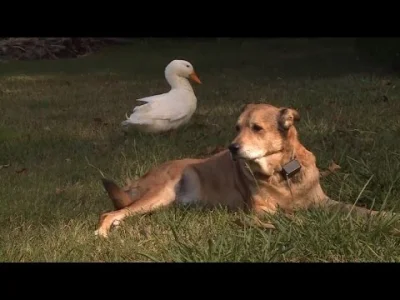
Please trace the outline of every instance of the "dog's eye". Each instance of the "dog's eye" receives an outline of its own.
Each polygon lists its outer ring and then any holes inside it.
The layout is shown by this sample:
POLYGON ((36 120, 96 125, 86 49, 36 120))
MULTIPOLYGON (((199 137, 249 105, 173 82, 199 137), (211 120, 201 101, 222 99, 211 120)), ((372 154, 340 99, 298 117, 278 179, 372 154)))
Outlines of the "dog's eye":
POLYGON ((240 126, 238 125, 235 126, 236 131, 240 131, 240 126))
POLYGON ((260 126, 256 124, 255 123, 252 127, 253 130, 257 132, 262 130, 263 128, 260 126))

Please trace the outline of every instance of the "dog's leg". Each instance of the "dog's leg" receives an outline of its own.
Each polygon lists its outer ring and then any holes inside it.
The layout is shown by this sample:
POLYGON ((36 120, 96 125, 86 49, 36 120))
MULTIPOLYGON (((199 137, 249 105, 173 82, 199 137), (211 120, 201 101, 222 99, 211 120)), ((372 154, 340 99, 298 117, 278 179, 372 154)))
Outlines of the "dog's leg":
POLYGON ((324 202, 324 206, 330 210, 336 211, 340 211, 350 213, 354 213, 354 214, 366 217, 370 216, 374 216, 379 214, 383 216, 394 216, 392 213, 383 211, 381 212, 354 205, 333 200, 329 198, 327 198, 325 204, 324 202))
MULTIPOLYGON (((272 215, 276 213, 276 211, 275 207, 271 206, 269 207, 261 204, 260 206, 260 202, 256 200, 255 199, 255 203, 256 205, 249 211, 252 212, 252 213, 250 217, 250 224, 266 229, 276 229, 276 227, 270 222, 265 222, 261 221, 260 217, 264 216, 266 214, 270 214, 272 215)), ((241 220, 237 223, 240 224, 241 220)))
POLYGON ((253 215, 252 220, 256 226, 266 229, 276 229, 276 227, 270 222, 264 222, 260 220, 258 216, 254 216, 253 215))
POLYGON ((112 202, 115 209, 118 210, 128 206, 129 205, 134 201, 127 191, 122 190, 116 183, 111 180, 104 178, 103 177, 102 181, 103 185, 109 196, 112 202))
POLYGON ((156 191, 151 191, 146 194, 141 198, 137 200, 128 206, 119 210, 114 211, 105 213, 101 216, 99 224, 99 228, 95 232, 95 234, 105 238, 107 237, 109 231, 113 225, 117 225, 126 218, 134 214, 150 212, 161 207, 166 206, 170 204, 175 201, 175 193, 173 188, 164 187, 164 189, 156 191))
POLYGON ((251 215, 247 220, 243 220, 240 218, 237 219, 233 222, 236 224, 242 227, 243 227, 246 225, 252 226, 252 225, 266 229, 276 229, 276 228, 272 223, 268 222, 264 222, 260 220, 258 216, 254 215, 251 215))

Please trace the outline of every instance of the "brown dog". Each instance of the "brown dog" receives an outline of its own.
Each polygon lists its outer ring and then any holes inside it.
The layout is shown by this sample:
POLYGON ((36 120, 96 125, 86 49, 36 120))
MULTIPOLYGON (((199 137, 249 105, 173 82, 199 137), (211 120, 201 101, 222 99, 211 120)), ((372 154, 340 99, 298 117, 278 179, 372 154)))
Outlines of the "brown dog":
POLYGON ((306 209, 320 205, 366 214, 377 214, 378 212, 342 203, 329 199, 322 190, 319 180, 319 173, 314 155, 301 144, 294 124, 299 118, 298 111, 288 108, 279 108, 266 104, 247 104, 238 119, 236 127, 237 135, 228 149, 206 159, 186 159, 170 161, 152 169, 138 180, 122 189, 112 181, 104 179, 103 184, 116 210, 101 215, 100 224, 95 233, 106 238, 110 228, 132 214, 143 213, 174 203, 214 206, 221 205, 236 210, 249 210, 257 213, 275 213, 279 209, 289 214, 298 209, 306 209))

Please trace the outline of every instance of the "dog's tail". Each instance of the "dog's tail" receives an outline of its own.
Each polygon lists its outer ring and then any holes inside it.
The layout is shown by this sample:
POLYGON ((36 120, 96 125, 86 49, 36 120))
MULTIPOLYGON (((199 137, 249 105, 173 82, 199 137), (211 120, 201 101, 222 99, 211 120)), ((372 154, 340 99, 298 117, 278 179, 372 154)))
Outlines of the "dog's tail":
POLYGON ((126 207, 133 203, 134 201, 129 194, 120 188, 116 183, 111 180, 104 178, 102 180, 103 185, 109 196, 114 206, 114 208, 118 210, 126 207))

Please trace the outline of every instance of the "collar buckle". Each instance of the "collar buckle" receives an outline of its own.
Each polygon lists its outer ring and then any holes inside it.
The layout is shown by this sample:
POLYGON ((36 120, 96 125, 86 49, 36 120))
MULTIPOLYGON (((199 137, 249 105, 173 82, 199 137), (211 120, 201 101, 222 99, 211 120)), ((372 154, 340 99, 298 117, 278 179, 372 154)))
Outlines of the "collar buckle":
POLYGON ((297 159, 294 159, 282 166, 282 171, 285 178, 287 179, 291 177, 300 171, 301 167, 301 166, 297 159))

